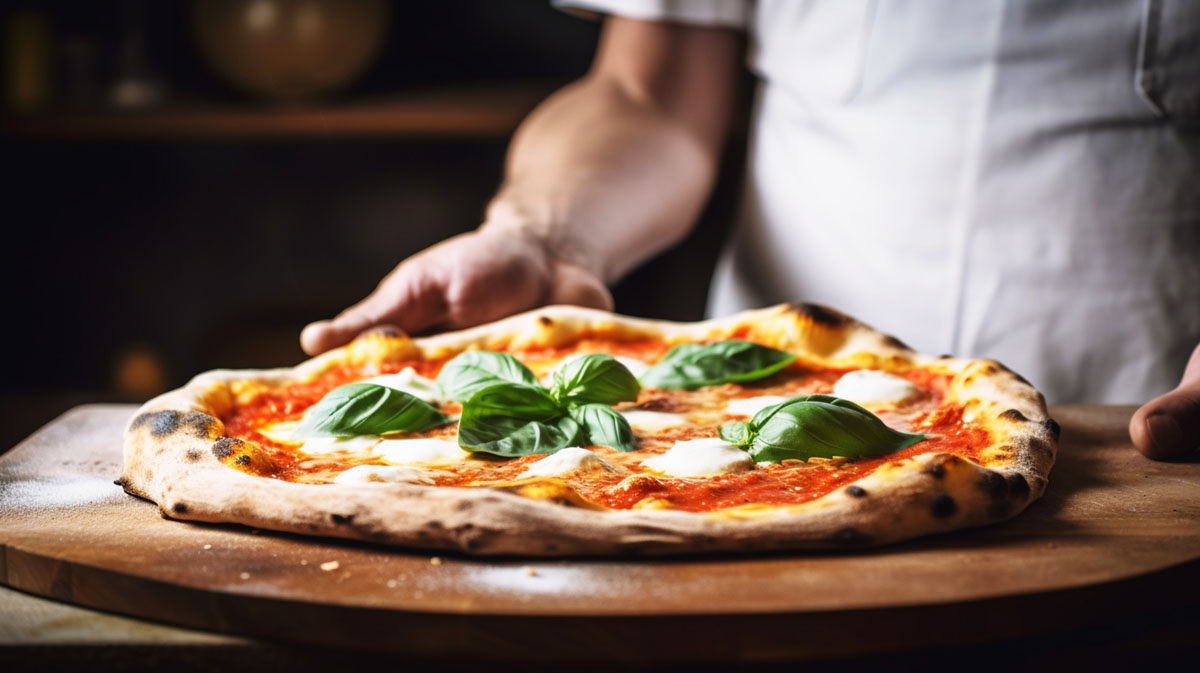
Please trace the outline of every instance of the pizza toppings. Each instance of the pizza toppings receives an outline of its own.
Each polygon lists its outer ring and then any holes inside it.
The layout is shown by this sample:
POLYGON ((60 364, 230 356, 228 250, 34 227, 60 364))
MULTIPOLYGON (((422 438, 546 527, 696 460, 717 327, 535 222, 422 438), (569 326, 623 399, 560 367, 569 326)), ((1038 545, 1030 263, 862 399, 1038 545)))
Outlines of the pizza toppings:
POLYGON ((632 427, 645 430, 655 431, 673 427, 690 425, 686 418, 679 414, 645 410, 641 409, 628 409, 620 412, 632 427))
POLYGON ((684 344, 673 347, 665 356, 640 378, 643 385, 665 389, 694 390, 701 387, 726 383, 741 383, 764 378, 781 370, 796 360, 796 355, 748 341, 738 340, 726 340, 702 344, 684 344))
POLYGON ((563 476, 579 473, 594 473, 598 472, 617 473, 618 469, 597 455, 587 449, 576 447, 570 447, 559 451, 530 465, 519 477, 538 477, 563 476))
POLYGON ((376 435, 392 432, 419 432, 447 424, 451 419, 430 404, 410 394, 383 385, 359 382, 341 386, 331 391, 306 413, 304 420, 293 435, 297 437, 376 435))
POLYGON ((725 408, 725 413, 732 415, 751 417, 764 408, 787 401, 788 397, 772 395, 738 398, 729 401, 725 408))
MULTIPOLYGON (((361 451, 369 449, 380 442, 381 438, 373 434, 353 437, 314 437, 305 439, 299 448, 304 452, 311 455, 319 455, 343 451, 361 451)), ((288 441, 296 441, 289 436, 288 441)))
POLYGON ((436 438, 408 438, 404 439, 384 439, 374 446, 372 453, 389 463, 405 465, 419 464, 432 465, 449 465, 467 458, 471 455, 459 447, 455 441, 436 438))
POLYGON ((814 457, 832 458, 837 457, 859 458, 887 454, 906 448, 924 440, 926 435, 901 432, 888 427, 874 414, 849 400, 827 395, 811 395, 794 399, 762 409, 748 422, 732 421, 721 426, 719 435, 730 443, 743 448, 758 462, 780 462, 786 459, 807 460, 814 457))
POLYGON ((407 367, 394 374, 386 374, 367 379, 361 382, 385 386, 406 393, 431 404, 438 404, 447 399, 443 394, 439 385, 432 379, 419 375, 413 367, 407 367))
POLYGON ((703 438, 677 442, 666 453, 643 461, 642 466, 651 471, 674 477, 705 477, 744 472, 754 469, 755 461, 749 454, 730 443, 718 438, 703 438))
MULTIPOLYGON (((635 378, 639 378, 652 367, 651 365, 641 360, 635 358, 624 356, 609 356, 625 367, 635 378)), ((551 377, 570 363, 588 355, 587 353, 576 353, 563 358, 547 376, 551 377)))
POLYGON ((920 389, 908 380, 885 372, 874 370, 857 370, 845 374, 833 386, 833 395, 862 404, 888 404, 895 405, 903 403, 919 394, 920 389))
POLYGON ((444 394, 451 399, 464 404, 477 393, 486 388, 499 384, 510 383, 537 386, 538 380, 531 370, 510 354, 485 351, 466 351, 453 358, 443 366, 437 377, 437 382, 444 394))

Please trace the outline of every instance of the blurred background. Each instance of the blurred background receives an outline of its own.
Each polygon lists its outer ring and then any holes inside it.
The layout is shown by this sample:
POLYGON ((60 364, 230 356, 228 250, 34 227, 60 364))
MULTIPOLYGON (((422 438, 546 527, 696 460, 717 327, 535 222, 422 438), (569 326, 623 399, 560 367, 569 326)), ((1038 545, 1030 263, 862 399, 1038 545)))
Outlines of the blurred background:
MULTIPOLYGON (((0 387, 0 452, 70 407, 84 402, 140 402, 210 368, 290 366, 303 359, 297 335, 306 322, 331 316, 365 295, 400 260, 441 239, 474 228, 499 182, 508 135, 543 96, 587 71, 600 24, 557 11, 545 0, 453 0, 413 3, 380 0, 2 1, 3 111, 0 119, 5 263, 1 267, 8 338, 0 387)), ((731 215, 742 157, 727 156, 720 186, 696 230, 684 245, 654 260, 615 287, 618 312, 688 321, 701 318, 711 269, 731 215)))

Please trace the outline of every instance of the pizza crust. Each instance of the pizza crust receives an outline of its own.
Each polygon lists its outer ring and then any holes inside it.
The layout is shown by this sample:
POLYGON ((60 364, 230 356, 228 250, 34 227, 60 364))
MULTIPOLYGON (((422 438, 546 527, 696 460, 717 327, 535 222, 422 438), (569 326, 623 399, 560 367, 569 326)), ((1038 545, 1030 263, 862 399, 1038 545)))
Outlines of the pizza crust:
POLYGON ((479 554, 558 555, 591 554, 657 554, 784 549, 824 549, 868 546, 1010 519, 1043 494, 1055 454, 1059 427, 1047 414, 1043 397, 1026 381, 994 361, 927 356, 832 309, 808 304, 787 304, 699 323, 676 323, 632 318, 571 306, 546 307, 475 328, 423 338, 370 335, 292 368, 265 370, 220 370, 201 374, 182 388, 148 401, 132 419, 125 433, 124 471, 119 481, 129 493, 157 502, 165 517, 194 521, 239 523, 257 528, 479 554), (918 365, 954 376, 946 397, 964 406, 964 419, 986 425, 998 441, 983 457, 986 467, 948 453, 924 454, 892 464, 811 502, 783 507, 755 505, 701 513, 665 509, 605 510, 583 500, 560 478, 532 478, 501 487, 451 488, 407 483, 301 484, 253 476, 230 466, 257 460, 254 444, 223 436, 224 426, 217 417, 229 412, 237 398, 267 387, 307 381, 334 367, 450 356, 465 350, 569 345, 588 333, 623 338, 661 338, 669 342, 740 337, 798 353, 802 359, 826 366, 901 369, 918 365))

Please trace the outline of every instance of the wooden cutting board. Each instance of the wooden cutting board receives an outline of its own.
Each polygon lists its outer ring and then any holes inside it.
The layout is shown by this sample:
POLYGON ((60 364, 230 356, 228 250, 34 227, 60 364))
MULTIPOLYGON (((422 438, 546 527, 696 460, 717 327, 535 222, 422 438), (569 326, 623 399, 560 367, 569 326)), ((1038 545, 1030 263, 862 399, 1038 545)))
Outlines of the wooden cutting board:
POLYGON ((1200 564, 1200 462, 1158 463, 1146 460, 1129 447, 1125 427, 1133 408, 1062 406, 1051 410, 1063 429, 1059 458, 1045 497, 1012 522, 863 552, 831 554, 807 553, 638 560, 575 559, 539 560, 456 557, 280 534, 235 526, 193 524, 163 520, 154 504, 130 497, 112 483, 120 468, 122 431, 133 406, 95 405, 71 409, 0 459, 0 580, 21 590, 69 602, 197 628, 306 643, 393 651, 417 658, 535 662, 770 661, 864 654, 1009 637, 1082 626, 1113 615, 1200 602, 1194 575, 1200 564))

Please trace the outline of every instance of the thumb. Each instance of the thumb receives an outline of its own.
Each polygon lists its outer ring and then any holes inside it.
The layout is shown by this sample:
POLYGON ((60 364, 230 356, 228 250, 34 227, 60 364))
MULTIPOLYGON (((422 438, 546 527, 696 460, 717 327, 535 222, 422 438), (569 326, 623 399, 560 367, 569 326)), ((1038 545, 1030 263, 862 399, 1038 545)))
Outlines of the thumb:
POLYGON ((546 298, 547 304, 567 304, 612 311, 614 305, 612 295, 601 280, 581 267, 570 263, 558 262, 554 267, 550 290, 546 298))
POLYGON ((368 297, 347 309, 331 320, 314 322, 304 327, 300 336, 301 346, 306 353, 314 355, 348 343, 370 328, 389 327, 410 333, 420 331, 441 320, 446 312, 439 292, 428 283, 416 282, 420 274, 409 273, 402 266, 382 281, 377 289, 368 297))
POLYGON ((1193 453, 1200 447, 1200 346, 1197 346, 1190 359, 1179 386, 1175 389, 1151 401, 1137 410, 1130 422, 1130 434, 1134 444, 1147 457, 1158 460, 1181 458, 1193 453))

